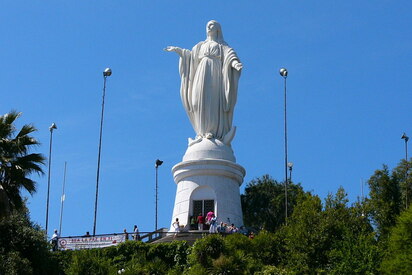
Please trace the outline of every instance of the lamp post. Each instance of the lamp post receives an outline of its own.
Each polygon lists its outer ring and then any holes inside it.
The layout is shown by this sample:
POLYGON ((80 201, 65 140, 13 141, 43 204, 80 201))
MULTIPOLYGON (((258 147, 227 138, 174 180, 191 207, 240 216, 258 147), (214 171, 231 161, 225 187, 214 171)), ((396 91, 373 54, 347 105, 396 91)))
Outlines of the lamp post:
POLYGON ((285 149, 284 147, 285 155, 285 222, 287 225, 288 211, 288 202, 287 191, 288 177, 287 173, 288 167, 288 163, 287 138, 287 84, 287 80, 288 72, 286 68, 281 68, 279 72, 280 74, 284 79, 284 139, 285 149))
POLYGON ((108 76, 111 76, 112 72, 111 68, 106 68, 103 73, 104 81, 103 91, 102 100, 101 119, 100 126, 99 147, 98 152, 97 176, 96 181, 96 191, 95 202, 94 219, 93 232, 93 236, 95 236, 96 226, 97 213, 98 199, 99 178, 100 170, 100 161, 101 153, 102 133, 103 126, 104 110, 105 95, 106 89, 106 81, 108 76))
POLYGON ((162 165, 163 161, 162 161, 158 159, 155 162, 155 173, 156 171, 155 180, 155 232, 158 228, 158 167, 162 165))
POLYGON ((289 181, 291 184, 292 180, 292 176, 293 162, 288 162, 287 165, 289 169, 289 181))
POLYGON ((46 212, 46 226, 45 224, 46 230, 46 237, 48 234, 48 223, 49 205, 50 187, 51 166, 52 148, 52 142, 53 130, 56 129, 57 129, 57 127, 55 123, 52 123, 50 127, 49 126, 50 134, 50 141, 49 154, 48 173, 48 186, 47 193, 46 212))
POLYGON ((405 143, 405 157, 406 165, 405 178, 406 196, 406 204, 405 206, 407 209, 408 205, 408 178, 407 180, 408 174, 408 149, 407 145, 409 138, 404 132, 401 138, 402 139, 404 139, 405 143))
POLYGON ((65 188, 66 176, 66 172, 67 162, 65 162, 64 173, 63 185, 62 190, 61 203, 60 218, 59 233, 61 237, 62 235, 62 224, 63 210, 65 198, 65 188))

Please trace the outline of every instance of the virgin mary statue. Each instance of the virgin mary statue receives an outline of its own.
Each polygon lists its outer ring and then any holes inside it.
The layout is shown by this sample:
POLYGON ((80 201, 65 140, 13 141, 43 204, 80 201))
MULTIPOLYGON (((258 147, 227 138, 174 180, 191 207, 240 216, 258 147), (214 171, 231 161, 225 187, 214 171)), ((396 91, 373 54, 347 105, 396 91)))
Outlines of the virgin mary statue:
POLYGON ((235 134, 235 129, 232 125, 234 107, 237 99, 237 95, 238 83, 242 66, 235 52, 224 40, 221 25, 217 22, 212 20, 207 23, 206 28, 207 37, 205 41, 201 41, 190 50, 172 46, 167 47, 165 51, 174 51, 180 56, 179 65, 179 70, 181 78, 181 84, 180 93, 182 102, 192 125, 197 135, 194 141, 189 138, 189 145, 196 143, 204 138, 213 139, 217 139, 229 146, 235 134))

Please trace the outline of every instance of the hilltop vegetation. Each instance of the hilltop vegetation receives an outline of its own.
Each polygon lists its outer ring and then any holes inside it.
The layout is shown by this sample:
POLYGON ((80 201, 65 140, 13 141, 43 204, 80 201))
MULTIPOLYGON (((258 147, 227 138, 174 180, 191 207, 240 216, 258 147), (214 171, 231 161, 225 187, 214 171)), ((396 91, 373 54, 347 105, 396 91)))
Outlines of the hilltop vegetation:
POLYGON ((340 188, 323 201, 317 195, 304 191, 300 184, 289 183, 287 220, 283 184, 266 175, 249 182, 242 197, 242 204, 245 225, 256 232, 256 236, 252 239, 240 234, 224 235, 213 234, 197 240, 192 247, 183 241, 157 244, 148 244, 137 241, 127 241, 115 247, 76 251, 51 252, 44 231, 30 220, 28 211, 20 193, 23 188, 32 194, 36 192, 35 183, 29 178, 32 173, 42 173, 44 158, 41 154, 29 153, 30 149, 39 143, 30 134, 36 130, 32 125, 25 125, 18 133, 12 123, 21 115, 15 111, 0 117, 0 274, 119 274, 233 274, 410 274, 412 269, 412 208, 410 204, 412 197, 411 181, 408 170, 412 163, 404 160, 391 171, 385 166, 374 173, 368 181, 370 192, 366 199, 361 199, 350 205, 345 190, 340 188))

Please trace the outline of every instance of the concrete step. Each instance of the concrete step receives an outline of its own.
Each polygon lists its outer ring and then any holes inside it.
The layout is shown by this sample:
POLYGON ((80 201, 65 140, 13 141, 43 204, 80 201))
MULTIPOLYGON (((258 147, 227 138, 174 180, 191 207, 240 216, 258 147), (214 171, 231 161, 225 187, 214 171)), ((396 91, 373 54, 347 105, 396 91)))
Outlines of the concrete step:
POLYGON ((168 233, 167 236, 152 242, 153 243, 163 243, 177 241, 185 241, 189 244, 191 245, 198 239, 202 238, 207 235, 210 234, 207 230, 199 231, 197 230, 195 231, 181 232, 176 235, 176 237, 174 233, 168 233))

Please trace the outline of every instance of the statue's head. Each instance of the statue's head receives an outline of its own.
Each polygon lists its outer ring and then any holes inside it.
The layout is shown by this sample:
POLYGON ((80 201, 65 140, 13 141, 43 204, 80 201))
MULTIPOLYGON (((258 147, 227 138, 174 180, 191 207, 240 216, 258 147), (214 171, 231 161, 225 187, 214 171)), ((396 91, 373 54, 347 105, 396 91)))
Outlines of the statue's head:
POLYGON ((209 38, 213 35, 216 35, 216 38, 217 42, 222 43, 224 43, 224 40, 222 31, 220 23, 214 20, 210 20, 207 24, 206 26, 206 30, 207 38, 209 38))

